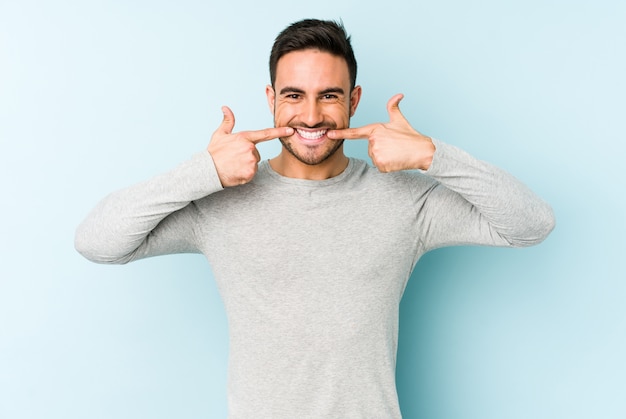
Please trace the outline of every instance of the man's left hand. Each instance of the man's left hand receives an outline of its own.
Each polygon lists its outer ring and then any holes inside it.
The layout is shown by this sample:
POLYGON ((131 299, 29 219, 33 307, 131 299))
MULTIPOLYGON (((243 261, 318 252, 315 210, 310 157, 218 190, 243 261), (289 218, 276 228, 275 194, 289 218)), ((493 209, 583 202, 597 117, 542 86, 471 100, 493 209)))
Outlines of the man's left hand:
POLYGON ((430 166, 435 151, 435 147, 430 137, 424 136, 414 129, 400 111, 399 104, 403 98, 403 94, 397 94, 388 101, 387 108, 389 119, 389 123, 376 123, 357 128, 351 128, 329 131, 327 134, 330 139, 368 139, 368 153, 374 165, 382 172, 390 172, 404 170, 418 169, 427 170, 430 166))

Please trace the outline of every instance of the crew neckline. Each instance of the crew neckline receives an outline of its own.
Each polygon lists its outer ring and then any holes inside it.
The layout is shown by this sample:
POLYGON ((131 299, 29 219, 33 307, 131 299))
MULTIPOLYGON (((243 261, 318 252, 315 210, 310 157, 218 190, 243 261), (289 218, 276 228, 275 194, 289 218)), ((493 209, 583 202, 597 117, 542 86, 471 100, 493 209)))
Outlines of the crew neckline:
POLYGON ((343 172, 342 172, 336 176, 326 179, 320 180, 313 180, 287 177, 280 174, 273 169, 269 163, 269 160, 263 160, 259 166, 259 170, 263 172, 273 179, 287 184, 314 187, 321 187, 335 184, 347 178, 354 170, 356 166, 356 160, 348 156, 348 164, 343 172))

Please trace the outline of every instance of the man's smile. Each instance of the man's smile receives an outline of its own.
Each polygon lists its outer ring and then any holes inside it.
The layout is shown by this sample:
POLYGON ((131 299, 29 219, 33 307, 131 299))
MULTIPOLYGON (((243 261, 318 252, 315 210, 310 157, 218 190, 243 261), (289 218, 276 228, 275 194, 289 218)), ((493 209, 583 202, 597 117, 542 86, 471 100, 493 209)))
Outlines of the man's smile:
POLYGON ((298 136, 303 143, 312 145, 322 143, 326 139, 326 135, 327 129, 319 129, 313 130, 300 128, 296 128, 296 132, 298 136))

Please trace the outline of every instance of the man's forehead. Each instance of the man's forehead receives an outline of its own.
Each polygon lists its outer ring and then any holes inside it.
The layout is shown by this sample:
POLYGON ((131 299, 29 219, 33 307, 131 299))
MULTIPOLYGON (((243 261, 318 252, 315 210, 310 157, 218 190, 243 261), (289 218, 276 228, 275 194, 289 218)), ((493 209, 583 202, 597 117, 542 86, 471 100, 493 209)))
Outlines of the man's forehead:
POLYGON ((348 65, 344 58, 327 52, 316 49, 307 49, 290 52, 284 55, 278 60, 276 70, 276 85, 299 87, 299 88, 312 87, 316 85, 320 88, 328 88, 329 84, 333 86, 341 86, 350 83, 348 65))

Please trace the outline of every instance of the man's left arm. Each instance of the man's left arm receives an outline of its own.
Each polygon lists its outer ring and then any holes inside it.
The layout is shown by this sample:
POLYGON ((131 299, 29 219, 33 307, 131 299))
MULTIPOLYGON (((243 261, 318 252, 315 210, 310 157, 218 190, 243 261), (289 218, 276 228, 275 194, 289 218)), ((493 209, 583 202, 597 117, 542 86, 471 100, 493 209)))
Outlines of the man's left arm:
POLYGON ((430 167, 424 173, 437 181, 437 185, 429 191, 423 207, 428 235, 423 238, 427 250, 443 246, 468 244, 523 247, 537 244, 544 240, 554 227, 555 222, 552 208, 525 185, 509 173, 486 162, 477 159, 457 147, 434 140, 437 149, 430 167))

